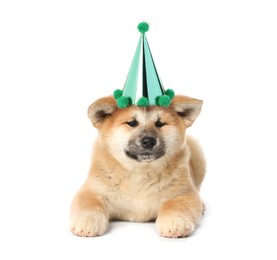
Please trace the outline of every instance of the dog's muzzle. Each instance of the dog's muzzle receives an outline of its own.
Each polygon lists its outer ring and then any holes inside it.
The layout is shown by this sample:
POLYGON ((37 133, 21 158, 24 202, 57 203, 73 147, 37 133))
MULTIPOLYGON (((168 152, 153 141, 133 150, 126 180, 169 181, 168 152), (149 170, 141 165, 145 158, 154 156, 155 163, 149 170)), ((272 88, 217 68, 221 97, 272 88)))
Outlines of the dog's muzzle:
POLYGON ((165 148, 163 142, 152 136, 144 136, 141 138, 130 142, 125 150, 126 155, 130 158, 136 160, 140 162, 150 162, 157 159, 161 157, 165 154, 165 148))

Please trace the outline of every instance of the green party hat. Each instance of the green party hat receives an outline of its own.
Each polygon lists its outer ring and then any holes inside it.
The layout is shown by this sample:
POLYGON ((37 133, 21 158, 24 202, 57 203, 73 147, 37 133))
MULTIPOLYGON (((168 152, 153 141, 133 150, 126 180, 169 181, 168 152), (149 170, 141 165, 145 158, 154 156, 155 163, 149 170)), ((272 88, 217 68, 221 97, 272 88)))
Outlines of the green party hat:
POLYGON ((129 71, 123 90, 118 90, 114 91, 114 97, 117 101, 118 108, 123 108, 127 107, 131 105, 135 105, 145 107, 151 105, 155 105, 162 106, 166 107, 170 105, 171 100, 174 96, 173 90, 169 89, 165 91, 159 76, 157 72, 156 68, 149 46, 145 33, 149 30, 149 24, 145 22, 140 22, 137 27, 141 34, 129 71))

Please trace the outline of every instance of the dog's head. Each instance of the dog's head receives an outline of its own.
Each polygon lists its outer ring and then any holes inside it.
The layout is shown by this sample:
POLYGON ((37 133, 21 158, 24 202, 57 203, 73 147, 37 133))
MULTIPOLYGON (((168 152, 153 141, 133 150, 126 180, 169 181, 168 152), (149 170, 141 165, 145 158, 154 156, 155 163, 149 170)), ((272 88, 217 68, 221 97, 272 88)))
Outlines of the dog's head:
POLYGON ((155 106, 144 107, 132 106, 122 109, 118 108, 114 97, 104 97, 94 102, 88 109, 88 115, 93 124, 99 131, 99 141, 104 148, 108 150, 113 157, 122 162, 130 163, 130 160, 142 163, 147 163, 164 158, 173 158, 175 154, 179 151, 184 144, 185 138, 185 129, 191 126, 199 114, 202 106, 202 101, 184 96, 175 96, 172 101, 171 105, 167 108, 163 107, 155 106))

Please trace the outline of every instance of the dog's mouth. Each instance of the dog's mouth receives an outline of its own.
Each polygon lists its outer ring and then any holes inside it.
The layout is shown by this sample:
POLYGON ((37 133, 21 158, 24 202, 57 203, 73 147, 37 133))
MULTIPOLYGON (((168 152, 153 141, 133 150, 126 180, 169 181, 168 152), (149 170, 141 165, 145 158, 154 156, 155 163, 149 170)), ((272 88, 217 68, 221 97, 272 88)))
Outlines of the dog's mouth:
POLYGON ((161 157, 166 153, 164 151, 152 152, 138 152, 127 150, 125 152, 128 157, 135 160, 139 162, 150 162, 160 158, 161 157))
POLYGON ((126 156, 130 158, 139 162, 151 162, 160 158, 165 155, 165 146, 163 140, 154 136, 148 135, 144 135, 136 139, 131 140, 125 148, 125 152, 126 156))

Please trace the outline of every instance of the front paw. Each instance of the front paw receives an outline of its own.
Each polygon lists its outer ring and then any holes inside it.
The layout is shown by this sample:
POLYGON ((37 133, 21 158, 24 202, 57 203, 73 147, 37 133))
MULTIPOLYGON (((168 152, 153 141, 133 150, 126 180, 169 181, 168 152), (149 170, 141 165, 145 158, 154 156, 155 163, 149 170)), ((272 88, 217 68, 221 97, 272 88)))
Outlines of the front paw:
POLYGON ((179 216, 169 215, 165 216, 159 215, 156 221, 156 224, 158 231, 160 235, 161 236, 169 238, 176 238, 185 237, 189 235, 195 228, 195 224, 189 220, 189 219, 184 216, 179 216))
POLYGON ((108 227, 108 219, 104 213, 102 212, 86 211, 82 211, 75 214, 71 217, 70 224, 70 229, 72 233, 78 236, 85 237, 90 237, 99 236, 104 234, 108 227))

